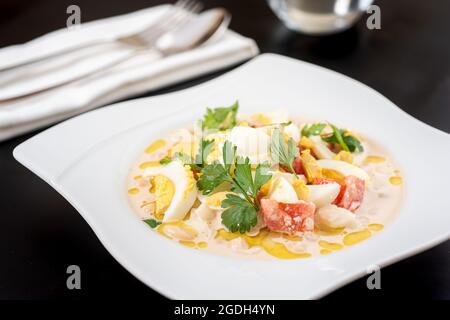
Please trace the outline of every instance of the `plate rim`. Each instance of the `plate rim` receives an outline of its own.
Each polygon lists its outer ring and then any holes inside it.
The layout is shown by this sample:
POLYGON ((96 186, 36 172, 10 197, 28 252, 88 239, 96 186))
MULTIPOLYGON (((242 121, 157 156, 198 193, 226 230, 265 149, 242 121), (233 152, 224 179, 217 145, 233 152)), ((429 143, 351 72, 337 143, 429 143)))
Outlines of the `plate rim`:
MULTIPOLYGON (((203 88, 220 81, 224 77, 232 76, 235 72, 244 68, 250 63, 254 63, 263 59, 270 58, 282 59, 305 64, 346 78, 358 84, 363 86, 387 101, 394 110, 399 111, 405 116, 420 124, 423 128, 441 136, 448 140, 450 138, 450 134, 442 131, 420 121, 399 108, 383 95, 364 84, 356 80, 332 70, 309 63, 286 57, 273 54, 262 54, 249 62, 223 75, 201 84, 179 91, 172 92, 157 96, 147 97, 115 103, 103 108, 97 109, 65 121, 40 133, 17 146, 13 151, 14 158, 50 185, 68 201, 80 214, 94 232, 108 252, 126 269, 144 284, 148 285, 148 281, 144 280, 140 273, 124 261, 122 261, 121 254, 110 244, 104 241, 100 227, 90 222, 89 214, 80 209, 76 202, 68 195, 62 189, 54 180, 48 178, 42 170, 34 165, 32 160, 28 159, 22 150, 27 147, 30 142, 48 132, 53 132, 56 128, 60 128, 66 123, 72 121, 79 121, 80 117, 84 117, 97 112, 107 112, 112 108, 122 105, 133 104, 137 101, 141 102, 154 99, 162 96, 169 97, 175 95, 180 95, 203 88)), ((450 230, 447 234, 441 235, 434 238, 416 248, 407 250, 398 254, 394 257, 388 257, 378 264, 383 267, 423 251, 444 241, 450 237, 450 230)), ((340 281, 317 293, 310 296, 310 298, 319 298, 360 277, 364 270, 358 273, 354 272, 340 281)), ((151 283, 151 287, 166 297, 175 297, 155 283, 151 283)))

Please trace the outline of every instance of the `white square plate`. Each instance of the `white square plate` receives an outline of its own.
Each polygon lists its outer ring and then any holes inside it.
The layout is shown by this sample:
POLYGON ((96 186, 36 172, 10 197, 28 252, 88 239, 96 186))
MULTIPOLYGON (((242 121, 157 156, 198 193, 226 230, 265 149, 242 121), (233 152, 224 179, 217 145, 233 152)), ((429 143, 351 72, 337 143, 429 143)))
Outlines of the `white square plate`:
POLYGON ((189 89, 164 95, 124 102, 84 114, 53 127, 24 142, 13 151, 16 159, 56 189, 78 210, 110 253, 136 277, 167 297, 185 299, 298 299, 319 297, 365 274, 367 268, 374 264, 382 266, 419 252, 450 238, 450 202, 443 181, 450 181, 450 136, 409 116, 380 94, 352 79, 320 67, 277 55, 265 54, 219 78, 189 89), (215 255, 184 247, 153 232, 133 213, 127 201, 125 181, 129 168, 145 146, 155 138, 173 129, 190 123, 203 114, 206 106, 213 107, 232 103, 238 98, 243 112, 286 109, 293 115, 329 120, 353 128, 383 145, 394 157, 404 176, 406 195, 398 217, 379 234, 362 243, 330 255, 296 260, 277 260, 273 261, 245 260, 215 255))

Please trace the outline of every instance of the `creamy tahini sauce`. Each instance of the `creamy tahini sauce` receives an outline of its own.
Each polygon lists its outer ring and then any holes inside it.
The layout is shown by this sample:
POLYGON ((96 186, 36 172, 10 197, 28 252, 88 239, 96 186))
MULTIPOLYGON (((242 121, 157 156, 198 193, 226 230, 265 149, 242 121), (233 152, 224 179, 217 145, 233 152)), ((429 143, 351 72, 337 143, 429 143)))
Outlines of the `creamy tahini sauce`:
MULTIPOLYGON (((215 216, 211 221, 205 222, 194 215, 188 214, 183 221, 179 222, 163 224, 148 232, 155 231, 166 237, 176 241, 185 246, 222 255, 253 259, 277 259, 308 258, 313 256, 329 254, 356 244, 380 233, 395 217, 403 198, 404 188, 404 180, 399 169, 390 159, 385 150, 371 141, 364 139, 366 149, 364 159, 360 166, 370 175, 370 180, 366 185, 364 200, 355 213, 358 224, 354 228, 320 230, 316 228, 315 232, 308 232, 294 236, 273 232, 263 229, 256 235, 244 235, 228 233, 221 224, 221 211, 217 210, 215 216)), ((175 132, 162 139, 152 142, 132 167, 127 182, 127 191, 131 206, 141 219, 151 218, 152 204, 154 200, 153 196, 149 191, 150 184, 148 178, 143 175, 146 167, 160 166, 159 161, 166 156, 174 144, 181 139, 179 133, 175 132)), ((195 207, 200 204, 196 202, 195 207)))

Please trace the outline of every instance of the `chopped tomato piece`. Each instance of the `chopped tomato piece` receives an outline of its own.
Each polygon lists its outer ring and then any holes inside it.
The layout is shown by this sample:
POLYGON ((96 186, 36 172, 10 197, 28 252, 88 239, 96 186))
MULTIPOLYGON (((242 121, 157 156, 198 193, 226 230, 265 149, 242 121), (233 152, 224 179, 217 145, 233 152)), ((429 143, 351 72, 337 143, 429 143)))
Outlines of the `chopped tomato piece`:
POLYGON ((300 200, 295 203, 281 203, 271 199, 261 199, 261 213, 265 223, 270 230, 292 234, 301 231, 313 231, 314 227, 314 215, 316 207, 312 202, 309 202, 300 200))
POLYGON ((345 187, 341 187, 341 191, 338 197, 339 202, 338 205, 353 212, 357 210, 360 206, 364 197, 365 187, 365 182, 364 180, 354 176, 347 176, 345 179, 345 187))
POLYGON ((315 179, 313 183, 316 184, 326 184, 336 182, 340 183, 341 186, 339 195, 338 195, 333 203, 338 206, 349 210, 355 212, 360 206, 364 197, 365 187, 365 181, 355 176, 349 176, 345 177, 345 180, 341 183, 337 181, 330 179, 315 179))
POLYGON ((304 172, 301 159, 302 158, 298 157, 293 161, 293 168, 296 174, 304 174, 304 172))
MULTIPOLYGON (((295 158, 292 164, 292 166, 296 174, 304 174, 304 172, 302 162, 300 157, 296 157, 298 158, 295 158)), ((287 167, 281 164, 280 163, 280 167, 286 172, 290 172, 291 170, 287 167)))

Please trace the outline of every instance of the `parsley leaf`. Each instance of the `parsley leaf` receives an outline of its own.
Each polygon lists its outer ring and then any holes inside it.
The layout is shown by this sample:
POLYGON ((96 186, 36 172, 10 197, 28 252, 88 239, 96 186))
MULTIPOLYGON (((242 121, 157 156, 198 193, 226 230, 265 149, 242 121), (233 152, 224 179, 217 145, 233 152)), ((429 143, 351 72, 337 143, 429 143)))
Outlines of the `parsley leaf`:
POLYGON ((204 166, 201 172, 202 173, 200 178, 197 182, 197 187, 202 190, 205 195, 210 193, 223 182, 227 181, 230 182, 232 181, 231 168, 235 161, 236 149, 238 149, 229 142, 230 141, 225 141, 222 152, 223 156, 224 165, 223 165, 216 161, 211 164, 204 166))
POLYGON ((335 143, 339 144, 342 148, 344 150, 348 152, 350 151, 348 147, 345 143, 343 139, 343 137, 344 131, 331 124, 330 125, 333 130, 333 134, 328 138, 322 139, 325 140, 327 142, 331 143, 335 143))
POLYGON ((250 162, 249 158, 237 157, 235 167, 234 173, 235 181, 233 191, 238 191, 235 189, 241 189, 243 194, 249 194, 253 195, 253 180, 250 162))
POLYGON ((302 128, 301 135, 307 137, 314 135, 320 135, 320 134, 322 131, 327 125, 324 123, 315 123, 317 124, 307 125, 307 124, 302 128))
POLYGON ((255 173, 254 181, 253 186, 253 195, 256 196, 259 189, 266 183, 270 180, 272 176, 269 172, 270 165, 266 162, 257 166, 255 173))
POLYGON ((223 154, 223 158, 225 169, 228 174, 231 174, 231 167, 234 163, 236 155, 237 147, 232 145, 232 143, 228 141, 225 141, 222 152, 223 154))
POLYGON ((205 140, 202 138, 200 143, 199 150, 198 154, 196 155, 195 162, 198 166, 203 167, 207 164, 206 160, 211 151, 214 146, 214 139, 210 140, 205 140))
POLYGON ((237 121, 236 120, 237 113, 239 105, 237 100, 232 106, 228 107, 221 107, 213 109, 208 108, 203 120, 202 125, 203 129, 207 128, 208 129, 216 129, 223 130, 231 128, 235 126, 237 121))
POLYGON ((257 222, 257 211, 254 206, 245 199, 233 194, 227 194, 227 198, 222 201, 222 207, 227 209, 221 215, 222 219, 222 223, 232 232, 240 231, 240 233, 244 233, 250 230, 257 222))
POLYGON ((202 190, 204 195, 210 194, 213 190, 226 181, 230 181, 230 179, 222 164, 216 161, 206 166, 201 170, 201 174, 200 178, 197 182, 197 187, 202 190))
POLYGON ((224 182, 231 182, 231 190, 237 194, 228 194, 226 199, 222 201, 222 207, 227 209, 222 214, 222 223, 232 232, 238 231, 243 233, 251 229, 257 222, 257 212, 259 209, 257 194, 262 185, 268 181, 271 177, 268 163, 260 164, 256 167, 254 178, 249 158, 236 157, 236 147, 232 145, 229 141, 225 141, 223 148, 223 158, 224 164, 216 162, 207 165, 202 169, 200 178, 197 183, 198 189, 203 190, 203 194, 208 194, 224 182))
MULTIPOLYGON (((255 173, 255 177, 253 178, 251 166, 249 162, 249 158, 238 157, 236 161, 234 174, 236 182, 235 186, 238 187, 236 184, 237 183, 242 190, 247 194, 254 198, 258 195, 256 194, 263 184, 270 180, 271 176, 269 172, 269 163, 259 164, 256 168, 255 173)), ((238 188, 233 188, 233 191, 237 191, 238 188)))
POLYGON ((161 224, 162 222, 151 218, 149 219, 142 220, 146 223, 152 228, 155 228, 161 224))
MULTIPOLYGON (((180 160, 182 163, 190 166, 192 170, 196 171, 200 171, 203 167, 207 165, 206 160, 214 145, 214 140, 204 140, 202 139, 199 147, 199 151, 195 158, 195 162, 190 156, 185 153, 181 152, 176 152, 174 158, 180 160)), ((166 164, 162 162, 168 163, 172 160, 166 157, 159 162, 162 164, 166 164)))
POLYGON ((299 151, 294 140, 290 137, 287 143, 286 143, 282 134, 279 128, 275 128, 272 134, 270 147, 272 160, 276 162, 281 164, 286 167, 296 176, 295 170, 293 168, 292 164, 295 159, 298 155, 299 151))
POLYGON ((362 145, 358 139, 351 135, 344 134, 343 137, 344 141, 347 145, 351 153, 352 152, 362 152, 364 149, 362 145))

